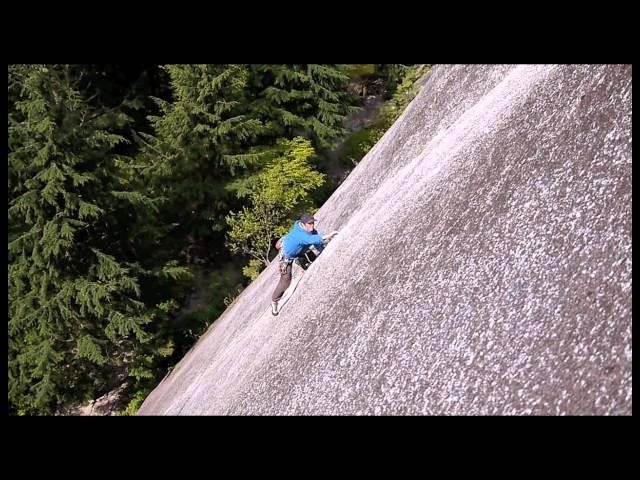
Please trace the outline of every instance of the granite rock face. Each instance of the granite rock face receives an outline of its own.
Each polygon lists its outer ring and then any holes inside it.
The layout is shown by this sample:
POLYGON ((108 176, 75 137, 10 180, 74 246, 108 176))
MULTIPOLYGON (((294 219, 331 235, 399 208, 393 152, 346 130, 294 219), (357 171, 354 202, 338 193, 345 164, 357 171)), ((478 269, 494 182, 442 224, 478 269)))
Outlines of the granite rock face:
POLYGON ((273 263, 212 326, 207 333, 145 401, 138 414, 149 415, 632 415, 632 67, 628 65, 439 65, 423 78, 421 93, 316 214, 320 232, 341 231, 306 273, 294 272, 295 291, 277 318, 269 314, 270 296, 279 276, 273 263))

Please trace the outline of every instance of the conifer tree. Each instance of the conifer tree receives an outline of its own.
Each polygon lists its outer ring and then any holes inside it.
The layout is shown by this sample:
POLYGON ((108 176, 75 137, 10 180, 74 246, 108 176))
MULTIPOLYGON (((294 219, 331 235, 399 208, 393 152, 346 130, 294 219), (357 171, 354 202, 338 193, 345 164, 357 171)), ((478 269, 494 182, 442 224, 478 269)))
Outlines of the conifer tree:
POLYGON ((139 162, 147 166, 146 173, 150 194, 164 196, 167 201, 163 208, 164 221, 177 227, 172 234, 172 240, 180 245, 188 240, 205 242, 210 246, 216 243, 210 239, 212 231, 220 234, 226 227, 224 218, 237 199, 225 188, 231 179, 257 160, 255 155, 244 153, 262 129, 261 121, 244 116, 245 90, 248 75, 246 67, 239 65, 167 65, 166 69, 170 77, 173 98, 171 102, 156 99, 161 111, 159 115, 150 117, 154 131, 153 135, 140 134, 143 147, 139 162))
MULTIPOLYGON (((9 267, 8 271, 9 297, 9 402, 19 413, 34 414, 52 413, 57 406, 94 398, 116 380, 124 378, 139 379, 151 376, 154 358, 170 354, 171 349, 158 334, 158 320, 176 304, 169 298, 148 305, 141 285, 146 277, 154 274, 134 261, 124 242, 132 214, 156 208, 155 200, 132 190, 131 159, 113 152, 126 140, 113 132, 122 129, 129 119, 117 109, 102 110, 89 106, 87 92, 80 91, 74 69, 67 65, 16 65, 9 68, 9 267)), ((164 265, 159 275, 177 277, 185 272, 171 265, 164 265)))
POLYGON ((281 137, 291 138, 301 135, 311 139, 317 148, 328 148, 344 133, 343 122, 346 115, 354 109, 349 106, 348 77, 343 66, 328 64, 252 64, 250 68, 250 93, 256 98, 251 104, 251 112, 265 122, 265 134, 273 139, 281 137))

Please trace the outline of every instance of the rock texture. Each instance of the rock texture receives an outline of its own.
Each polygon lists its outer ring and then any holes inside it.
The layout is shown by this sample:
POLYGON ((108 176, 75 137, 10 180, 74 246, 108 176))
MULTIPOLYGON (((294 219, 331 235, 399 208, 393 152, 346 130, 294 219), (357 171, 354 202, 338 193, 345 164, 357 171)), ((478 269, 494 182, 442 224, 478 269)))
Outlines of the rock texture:
POLYGON ((632 415, 632 67, 628 65, 439 65, 424 77, 422 90, 399 119, 316 214, 321 232, 339 229, 340 233, 300 280, 293 295, 277 318, 268 313, 271 292, 277 282, 277 265, 271 265, 239 298, 146 400, 138 414, 159 415, 632 415))

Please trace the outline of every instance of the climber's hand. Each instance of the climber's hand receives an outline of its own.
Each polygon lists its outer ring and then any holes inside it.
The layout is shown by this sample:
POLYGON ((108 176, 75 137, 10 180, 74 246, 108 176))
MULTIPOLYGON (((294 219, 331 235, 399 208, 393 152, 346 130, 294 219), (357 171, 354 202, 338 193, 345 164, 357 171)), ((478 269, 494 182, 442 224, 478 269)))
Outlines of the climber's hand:
POLYGON ((323 241, 324 243, 328 243, 334 236, 338 234, 338 231, 333 231, 328 234, 327 234, 323 237, 323 241))

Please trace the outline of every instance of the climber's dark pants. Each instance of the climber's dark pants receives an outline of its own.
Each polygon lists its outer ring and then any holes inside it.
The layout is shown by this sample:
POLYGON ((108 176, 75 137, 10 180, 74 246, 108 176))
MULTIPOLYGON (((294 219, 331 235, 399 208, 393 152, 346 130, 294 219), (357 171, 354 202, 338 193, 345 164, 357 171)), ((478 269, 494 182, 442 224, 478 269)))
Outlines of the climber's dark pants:
POLYGON ((292 261, 279 260, 279 266, 280 278, 278 283, 272 295, 272 301, 276 302, 280 300, 291 283, 292 277, 292 261))

